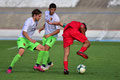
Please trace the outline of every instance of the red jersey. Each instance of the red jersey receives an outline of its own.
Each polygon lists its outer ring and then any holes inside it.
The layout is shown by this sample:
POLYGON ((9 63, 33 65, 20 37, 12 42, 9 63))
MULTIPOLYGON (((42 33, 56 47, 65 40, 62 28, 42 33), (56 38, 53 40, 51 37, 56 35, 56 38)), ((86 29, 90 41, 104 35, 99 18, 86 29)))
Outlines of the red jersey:
POLYGON ((74 43, 72 42, 75 40, 79 41, 83 43, 87 40, 87 37, 83 34, 80 32, 81 25, 82 23, 81 22, 73 21, 69 23, 65 26, 63 33, 62 37, 63 35, 63 40, 64 48, 74 43))
POLYGON ((68 29, 69 28, 71 28, 75 30, 80 31, 81 25, 82 23, 81 22, 73 21, 71 22, 65 26, 64 31, 68 29))

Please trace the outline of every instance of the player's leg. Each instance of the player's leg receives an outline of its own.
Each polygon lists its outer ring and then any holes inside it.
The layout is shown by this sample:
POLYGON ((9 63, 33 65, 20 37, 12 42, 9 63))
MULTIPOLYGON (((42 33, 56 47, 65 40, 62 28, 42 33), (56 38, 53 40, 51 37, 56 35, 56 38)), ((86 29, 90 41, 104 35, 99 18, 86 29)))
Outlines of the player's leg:
POLYGON ((73 37, 77 40, 83 43, 83 44, 82 48, 76 53, 86 59, 89 57, 84 53, 88 48, 90 45, 90 43, 86 36, 81 33, 76 31, 75 35, 72 34, 73 37))
POLYGON ((47 69, 46 67, 49 56, 49 51, 50 47, 51 46, 45 45, 45 51, 43 55, 43 60, 41 68, 44 70, 48 70, 47 69))
POLYGON ((83 44, 82 48, 80 50, 81 52, 85 52, 87 49, 87 47, 88 49, 90 45, 90 41, 88 40, 86 40, 83 44))
POLYGON ((19 60, 24 53, 24 49, 22 48, 20 48, 18 53, 13 59, 7 71, 7 73, 11 73, 12 71, 12 69, 17 61, 19 60))
POLYGON ((73 44, 73 38, 68 36, 67 37, 63 37, 63 41, 64 49, 64 59, 63 57, 64 61, 63 59, 64 63, 63 61, 64 65, 64 74, 69 74, 68 67, 68 59, 70 51, 70 45, 73 44))
MULTIPOLYGON (((36 62, 36 66, 40 66, 40 63, 42 59, 43 55, 45 51, 45 47, 44 46, 46 42, 46 38, 43 37, 42 41, 43 49, 44 50, 41 50, 38 54, 38 56, 36 62)), ((41 47, 39 46, 37 46, 36 49, 41 47)))
POLYGON ((42 41, 43 44, 41 45, 42 44, 37 45, 36 43, 35 50, 38 50, 39 51, 36 62, 35 66, 33 68, 34 70, 38 70, 43 72, 45 71, 41 68, 40 63, 42 59, 43 55, 45 51, 44 50, 44 44, 46 40, 44 38, 42 41))
POLYGON ((24 53, 24 49, 26 48, 27 44, 25 38, 18 38, 17 43, 19 51, 18 53, 13 59, 7 71, 7 73, 11 73, 12 71, 12 69, 17 61, 19 60, 24 53))
POLYGON ((34 70, 38 70, 43 72, 45 71, 41 68, 40 63, 42 59, 43 55, 45 51, 40 51, 38 54, 35 66, 34 67, 33 66, 34 70))
POLYGON ((53 66, 53 64, 51 60, 50 61, 49 51, 52 46, 53 46, 56 41, 56 37, 51 36, 49 37, 48 37, 46 42, 45 45, 45 54, 43 56, 43 61, 42 65, 44 68, 45 66, 47 70, 48 69, 53 66))
POLYGON ((39 51, 44 51, 44 46, 40 44, 35 48, 35 49, 39 51))
POLYGON ((68 67, 68 58, 70 51, 70 46, 66 47, 64 49, 64 74, 69 74, 68 67))
MULTIPOLYGON (((46 44, 49 45, 49 46, 51 49, 54 44, 55 44, 56 40, 56 37, 51 36, 50 40, 49 38, 46 44)), ((49 55, 47 62, 47 63, 46 69, 50 69, 48 68, 53 67, 53 63, 50 58, 50 57, 49 55)))
POLYGON ((36 63, 36 65, 34 67, 35 70, 38 70, 43 72, 46 70, 45 66, 46 68, 47 59, 48 61, 49 54, 48 49, 49 51, 49 45, 47 48, 46 45, 45 45, 43 50, 39 52, 38 57, 36 63), (40 64, 40 63, 43 58, 43 62, 41 67, 40 64), (45 51, 46 48, 47 51, 45 51))
POLYGON ((74 44, 73 43, 73 41, 74 39, 70 36, 69 31, 66 31, 63 35, 63 39, 64 53, 64 59, 63 57, 64 61, 63 59, 64 63, 63 61, 64 65, 64 74, 69 74, 68 67, 68 58, 70 51, 70 45, 74 44))
POLYGON ((82 48, 76 53, 86 59, 88 59, 88 57, 84 52, 89 48, 90 44, 89 40, 86 40, 83 44, 82 48))

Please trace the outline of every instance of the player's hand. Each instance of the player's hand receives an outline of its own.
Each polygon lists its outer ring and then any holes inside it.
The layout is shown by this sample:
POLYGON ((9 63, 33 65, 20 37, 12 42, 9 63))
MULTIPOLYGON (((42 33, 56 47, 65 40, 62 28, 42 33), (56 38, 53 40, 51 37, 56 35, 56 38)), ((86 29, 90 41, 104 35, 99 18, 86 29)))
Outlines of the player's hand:
POLYGON ((60 22, 59 25, 62 26, 63 26, 63 23, 60 22))
POLYGON ((37 43, 35 42, 37 41, 32 39, 31 42, 33 43, 37 43))
POLYGON ((49 22, 49 20, 46 21, 47 23, 52 25, 52 22, 49 22))
POLYGON ((47 24, 49 21, 50 20, 46 20, 47 24))
POLYGON ((47 38, 51 36, 52 35, 48 34, 43 36, 45 37, 46 38, 47 38))
POLYGON ((38 32, 40 33, 41 31, 39 28, 38 32))
POLYGON ((39 29, 38 32, 40 33, 42 30, 43 29, 39 29))
POLYGON ((53 23, 52 22, 48 22, 48 24, 52 25, 53 23))

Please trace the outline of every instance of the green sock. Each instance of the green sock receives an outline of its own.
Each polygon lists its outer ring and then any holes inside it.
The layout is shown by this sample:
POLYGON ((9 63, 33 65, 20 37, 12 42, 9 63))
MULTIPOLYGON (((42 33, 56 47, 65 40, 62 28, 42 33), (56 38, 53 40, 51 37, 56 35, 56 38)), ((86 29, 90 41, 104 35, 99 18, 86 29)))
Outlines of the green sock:
POLYGON ((41 61, 44 53, 46 52, 44 51, 40 51, 38 55, 38 57, 36 63, 36 64, 40 64, 41 61))
POLYGON ((10 67, 13 67, 15 64, 21 57, 18 53, 13 59, 10 65, 10 67))
POLYGON ((49 52, 47 51, 46 50, 43 56, 43 63, 42 64, 46 65, 49 57, 49 52))
POLYGON ((47 61, 47 63, 50 63, 51 62, 50 57, 50 55, 47 61))

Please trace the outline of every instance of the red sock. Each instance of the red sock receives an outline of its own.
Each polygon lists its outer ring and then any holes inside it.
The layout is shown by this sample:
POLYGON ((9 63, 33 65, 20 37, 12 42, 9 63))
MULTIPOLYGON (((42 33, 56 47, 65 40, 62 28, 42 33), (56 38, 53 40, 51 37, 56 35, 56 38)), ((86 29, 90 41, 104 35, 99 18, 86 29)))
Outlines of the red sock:
POLYGON ((64 61, 64 69, 68 70, 68 61, 64 61))
POLYGON ((88 49, 86 47, 82 47, 79 51, 82 52, 84 52, 88 49))

